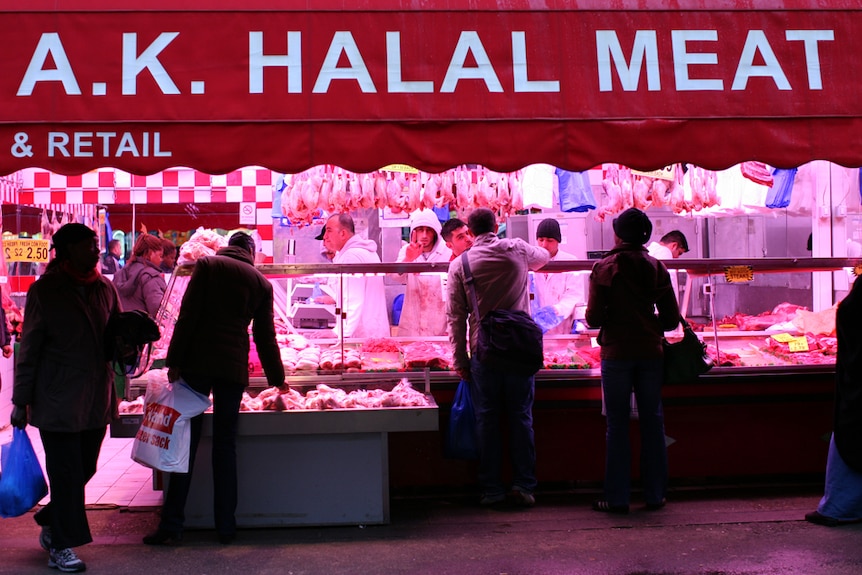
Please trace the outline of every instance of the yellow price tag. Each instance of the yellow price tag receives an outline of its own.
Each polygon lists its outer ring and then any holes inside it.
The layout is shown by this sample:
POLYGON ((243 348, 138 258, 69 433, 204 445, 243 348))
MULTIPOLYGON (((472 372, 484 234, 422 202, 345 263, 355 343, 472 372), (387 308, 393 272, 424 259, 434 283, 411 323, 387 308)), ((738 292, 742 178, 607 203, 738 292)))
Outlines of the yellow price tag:
POLYGON ((728 283, 747 283, 752 281, 754 276, 752 266, 741 265, 739 266, 729 266, 725 268, 725 278, 728 283))
POLYGON ((380 171, 400 172, 405 173, 418 174, 419 170, 411 166, 404 164, 391 164, 380 168, 380 171))
POLYGON ((783 343, 787 343, 798 338, 787 333, 781 333, 779 334, 775 334, 771 335, 772 339, 779 342, 783 343))
POLYGON ((789 352, 804 352, 809 351, 809 348, 807 338, 803 336, 795 338, 788 342, 789 352))
POLYGON ((48 240, 29 239, 14 239, 6 240, 4 239, 2 243, 6 262, 49 262, 49 249, 50 245, 48 240))
POLYGON ((644 176, 647 177, 672 181, 674 178, 674 165, 669 165, 657 170, 647 171, 641 171, 632 169, 631 172, 634 175, 644 176))

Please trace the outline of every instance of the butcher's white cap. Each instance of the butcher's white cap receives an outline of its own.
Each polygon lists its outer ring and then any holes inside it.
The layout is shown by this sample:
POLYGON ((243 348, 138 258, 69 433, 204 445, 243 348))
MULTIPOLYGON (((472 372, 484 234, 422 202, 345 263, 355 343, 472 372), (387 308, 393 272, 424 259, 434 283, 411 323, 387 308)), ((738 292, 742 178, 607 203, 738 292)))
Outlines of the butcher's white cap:
POLYGON ((424 209, 412 212, 410 220, 410 228, 411 232, 418 227, 427 227, 432 229, 439 235, 441 231, 442 227, 437 216, 432 210, 424 209))

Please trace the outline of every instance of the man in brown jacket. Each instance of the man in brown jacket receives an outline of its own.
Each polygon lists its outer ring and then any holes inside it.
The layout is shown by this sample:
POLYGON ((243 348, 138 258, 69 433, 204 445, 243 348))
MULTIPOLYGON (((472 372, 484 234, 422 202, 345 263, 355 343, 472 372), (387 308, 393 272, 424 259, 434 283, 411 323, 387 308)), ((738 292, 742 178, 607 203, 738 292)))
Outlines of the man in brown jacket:
MULTIPOLYGON (((248 361, 249 349, 248 325, 253 321, 253 338, 269 384, 284 389, 285 376, 275 335, 272 285, 254 266, 254 241, 246 234, 238 231, 230 239, 228 245, 215 255, 198 260, 185 293, 166 359, 171 382, 181 378, 197 391, 205 395, 213 394, 214 403, 212 456, 214 488, 214 519, 219 541, 225 545, 235 538, 236 526, 235 513, 237 502, 236 436, 239 410, 243 392, 249 381, 248 361)), ((185 505, 189 491, 196 450, 200 439, 203 415, 191 419, 191 441, 188 473, 171 473, 163 507, 159 529, 143 538, 144 544, 159 545, 179 542, 182 537, 185 505)))

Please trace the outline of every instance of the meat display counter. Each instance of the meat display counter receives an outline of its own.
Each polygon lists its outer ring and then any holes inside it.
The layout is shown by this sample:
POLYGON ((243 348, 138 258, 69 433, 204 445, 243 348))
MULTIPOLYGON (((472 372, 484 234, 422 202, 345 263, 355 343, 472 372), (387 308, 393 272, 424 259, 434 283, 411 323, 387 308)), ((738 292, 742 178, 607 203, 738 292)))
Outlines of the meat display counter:
MULTIPOLYGON (((739 260, 680 259, 664 262, 679 278, 681 308, 715 359, 714 369, 692 382, 666 386, 663 391, 671 480, 682 481, 823 474, 831 427, 835 349, 829 309, 845 295, 856 261, 839 258, 780 259, 762 258, 739 260)), ((378 479, 372 483, 374 493, 388 489, 407 492, 475 485, 475 464, 443 457, 443 435, 458 379, 450 367, 448 339, 444 336, 416 338, 393 337, 371 340, 334 337, 333 329, 297 329, 289 324, 288 310, 292 285, 324 282, 336 293, 343 274, 447 273, 445 264, 258 265, 277 291, 276 315, 288 332, 279 336, 283 357, 291 386, 311 390, 320 384, 336 388, 363 388, 377 380, 394 382, 406 377, 416 388, 428 391, 430 407, 398 412, 382 409, 371 412, 252 412, 240 414, 241 452, 254 453, 254 466, 265 464, 305 485, 334 474, 313 456, 319 441, 331 442, 349 463, 337 473, 360 484, 354 469, 378 479), (352 440, 371 433, 374 455, 353 460, 352 440), (277 464, 273 445, 282 445, 291 458, 305 452, 310 462, 277 464), (316 360, 298 356, 307 347, 320 348, 316 360), (309 482, 293 476, 307 465, 311 472, 309 482), (377 470, 381 458, 394 461, 387 471, 377 470)), ((546 337, 546 368, 537 373, 534 416, 539 484, 563 486, 601 482, 604 471, 604 439, 597 331, 576 323, 576 333, 546 337)), ((351 518, 294 514, 286 504, 283 517, 267 517, 264 495, 248 524, 371 523, 386 520, 385 500, 379 499, 375 513, 351 513, 351 518)), ((589 272, 593 260, 548 263, 542 273, 589 272)), ((200 510, 208 509, 209 489, 204 482, 193 491, 201 494, 200 510)), ((260 475, 247 476, 244 491, 260 484, 260 475)), ((208 466, 208 448, 201 449, 200 468, 208 466)), ((350 496, 351 501, 366 497, 361 490, 350 496)), ((336 322, 344 320, 343 310, 335 309, 336 322)), ((326 507, 326 496, 311 507, 326 507)))

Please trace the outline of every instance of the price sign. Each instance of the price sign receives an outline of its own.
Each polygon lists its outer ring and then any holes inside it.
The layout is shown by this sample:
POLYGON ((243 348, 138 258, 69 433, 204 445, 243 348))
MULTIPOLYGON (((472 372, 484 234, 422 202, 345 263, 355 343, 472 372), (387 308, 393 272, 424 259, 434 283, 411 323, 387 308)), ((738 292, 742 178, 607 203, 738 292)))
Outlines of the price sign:
POLYGON ((13 239, 11 240, 3 240, 2 244, 4 251, 6 262, 49 262, 49 240, 23 239, 13 239))
POLYGON ((770 337, 776 341, 787 344, 790 352, 802 352, 809 351, 808 342, 806 336, 794 336, 787 333, 772 334, 770 337))
POLYGON ((385 171, 418 174, 419 170, 411 166, 404 164, 391 164, 380 168, 380 171, 385 171))
POLYGON ((725 268, 725 278, 728 283, 747 283, 752 281, 754 276, 752 266, 742 265, 740 266, 729 266, 725 268))
POLYGON ((674 165, 669 165, 657 170, 647 171, 640 171, 632 169, 631 172, 634 175, 644 176, 647 177, 672 181, 674 178, 674 165))
POLYGON ((788 342, 789 352, 805 352, 809 351, 809 348, 807 338, 803 336, 795 338, 788 342))
POLYGON ((781 343, 788 343, 798 338, 787 333, 781 333, 779 334, 775 334, 771 335, 772 339, 781 343))

